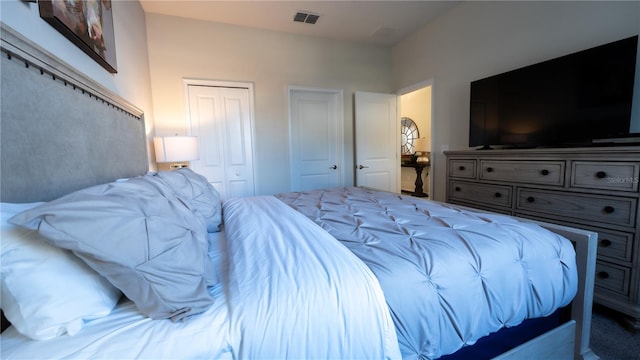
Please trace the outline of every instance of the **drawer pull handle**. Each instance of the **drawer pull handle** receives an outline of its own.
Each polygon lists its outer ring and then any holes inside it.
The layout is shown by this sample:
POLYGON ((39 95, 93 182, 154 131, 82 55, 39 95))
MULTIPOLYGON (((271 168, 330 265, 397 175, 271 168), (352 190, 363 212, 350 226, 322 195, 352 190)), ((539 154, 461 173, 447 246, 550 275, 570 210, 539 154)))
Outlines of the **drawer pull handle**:
POLYGON ((486 170, 488 172, 492 172, 495 170, 491 167, 487 167, 486 170))
POLYGON ((602 171, 598 171, 596 174, 596 176, 597 178, 602 179, 606 177, 607 176, 606 172, 602 171))
POLYGON ((455 187, 455 191, 457 192, 461 191, 461 188, 459 187, 455 187))
POLYGON ((610 214, 614 212, 615 211, 614 207, 610 206, 605 206, 603 209, 603 210, 605 213, 610 214))
POLYGON ((500 192, 496 192, 494 195, 495 198, 501 198, 502 196, 502 194, 500 192))
POLYGON ((603 239, 600 241, 600 245, 603 247, 608 247, 612 245, 612 241, 608 239, 603 239))
POLYGON ((549 175, 550 172, 548 171, 550 170, 544 169, 540 171, 541 175, 545 176, 549 175))
POLYGON ((459 166, 459 170, 462 171, 466 170, 465 169, 465 166, 459 166))
POLYGON ((532 203, 536 200, 535 199, 533 196, 530 196, 526 198, 527 202, 532 203))
POLYGON ((599 273, 598 271, 598 277, 602 278, 600 279, 606 279, 610 277, 608 276, 610 276, 608 272, 604 271, 600 271, 599 273))

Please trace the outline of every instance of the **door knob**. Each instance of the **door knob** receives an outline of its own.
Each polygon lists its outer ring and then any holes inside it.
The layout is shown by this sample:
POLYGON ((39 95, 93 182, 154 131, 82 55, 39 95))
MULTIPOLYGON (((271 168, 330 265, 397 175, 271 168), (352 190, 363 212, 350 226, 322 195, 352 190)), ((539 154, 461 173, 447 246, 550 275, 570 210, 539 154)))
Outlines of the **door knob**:
POLYGON ((360 164, 358 168, 360 169, 369 168, 369 166, 365 166, 360 164))
POLYGON ((329 168, 335 170, 337 169, 337 165, 334 164, 334 165, 329 168))

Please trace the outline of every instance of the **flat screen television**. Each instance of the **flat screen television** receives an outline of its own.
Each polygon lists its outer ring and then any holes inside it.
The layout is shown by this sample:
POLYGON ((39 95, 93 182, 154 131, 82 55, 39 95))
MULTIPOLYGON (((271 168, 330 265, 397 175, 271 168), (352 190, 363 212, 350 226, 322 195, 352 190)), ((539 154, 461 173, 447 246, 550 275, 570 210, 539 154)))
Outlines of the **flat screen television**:
POLYGON ((632 110, 638 41, 638 35, 628 38, 504 73, 471 82, 469 147, 491 146, 527 148, 536 147, 567 147, 640 143, 640 109, 636 109, 632 120, 632 110))

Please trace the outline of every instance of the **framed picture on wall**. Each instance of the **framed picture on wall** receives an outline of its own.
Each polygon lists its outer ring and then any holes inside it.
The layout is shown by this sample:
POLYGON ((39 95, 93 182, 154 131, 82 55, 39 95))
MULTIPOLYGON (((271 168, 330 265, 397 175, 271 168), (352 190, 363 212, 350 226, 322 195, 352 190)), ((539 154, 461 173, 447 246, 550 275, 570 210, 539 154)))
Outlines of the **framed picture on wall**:
POLYGON ((87 54, 111 73, 116 73, 116 59, 113 18, 110 0, 38 0, 40 16, 70 40, 87 54))

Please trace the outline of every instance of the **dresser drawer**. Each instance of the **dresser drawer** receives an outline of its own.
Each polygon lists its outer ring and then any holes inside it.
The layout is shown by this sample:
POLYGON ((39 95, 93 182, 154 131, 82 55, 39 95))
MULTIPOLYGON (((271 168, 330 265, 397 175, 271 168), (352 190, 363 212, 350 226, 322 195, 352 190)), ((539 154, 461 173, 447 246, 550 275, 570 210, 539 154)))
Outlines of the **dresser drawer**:
POLYGON ((476 160, 460 159, 453 159, 449 161, 449 176, 452 177, 476 179, 476 160))
POLYGON ((614 259, 629 262, 632 260, 633 238, 634 235, 631 233, 617 232, 609 230, 598 229, 598 245, 597 252, 598 256, 605 256, 614 259))
POLYGON ((570 194, 557 191, 548 191, 520 188, 518 192, 516 204, 516 209, 530 211, 568 218, 572 218, 589 224, 593 221, 631 227, 635 226, 636 202, 638 200, 632 198, 605 196, 582 194, 570 194))
POLYGON ((616 260, 628 262, 632 262, 633 251, 634 235, 633 233, 621 232, 613 230, 587 226, 582 227, 586 230, 594 231, 598 233, 598 238, 597 253, 598 257, 605 257, 616 260))
POLYGON ((449 192, 448 196, 452 199, 462 200, 468 203, 473 203, 478 202, 486 204, 510 207, 512 200, 512 187, 508 186, 482 184, 478 183, 473 183, 461 181, 450 181, 449 192))
POLYGON ((607 263, 605 262, 597 261, 596 264, 595 285, 618 293, 624 295, 628 295, 629 288, 630 268, 607 263))
POLYGON ((640 164, 636 163, 622 162, 586 162, 576 161, 572 163, 571 187, 574 187, 638 192, 639 172, 640 164))
POLYGON ((521 161, 491 160, 481 160, 480 165, 480 179, 538 184, 562 186, 564 183, 565 161, 521 161))

